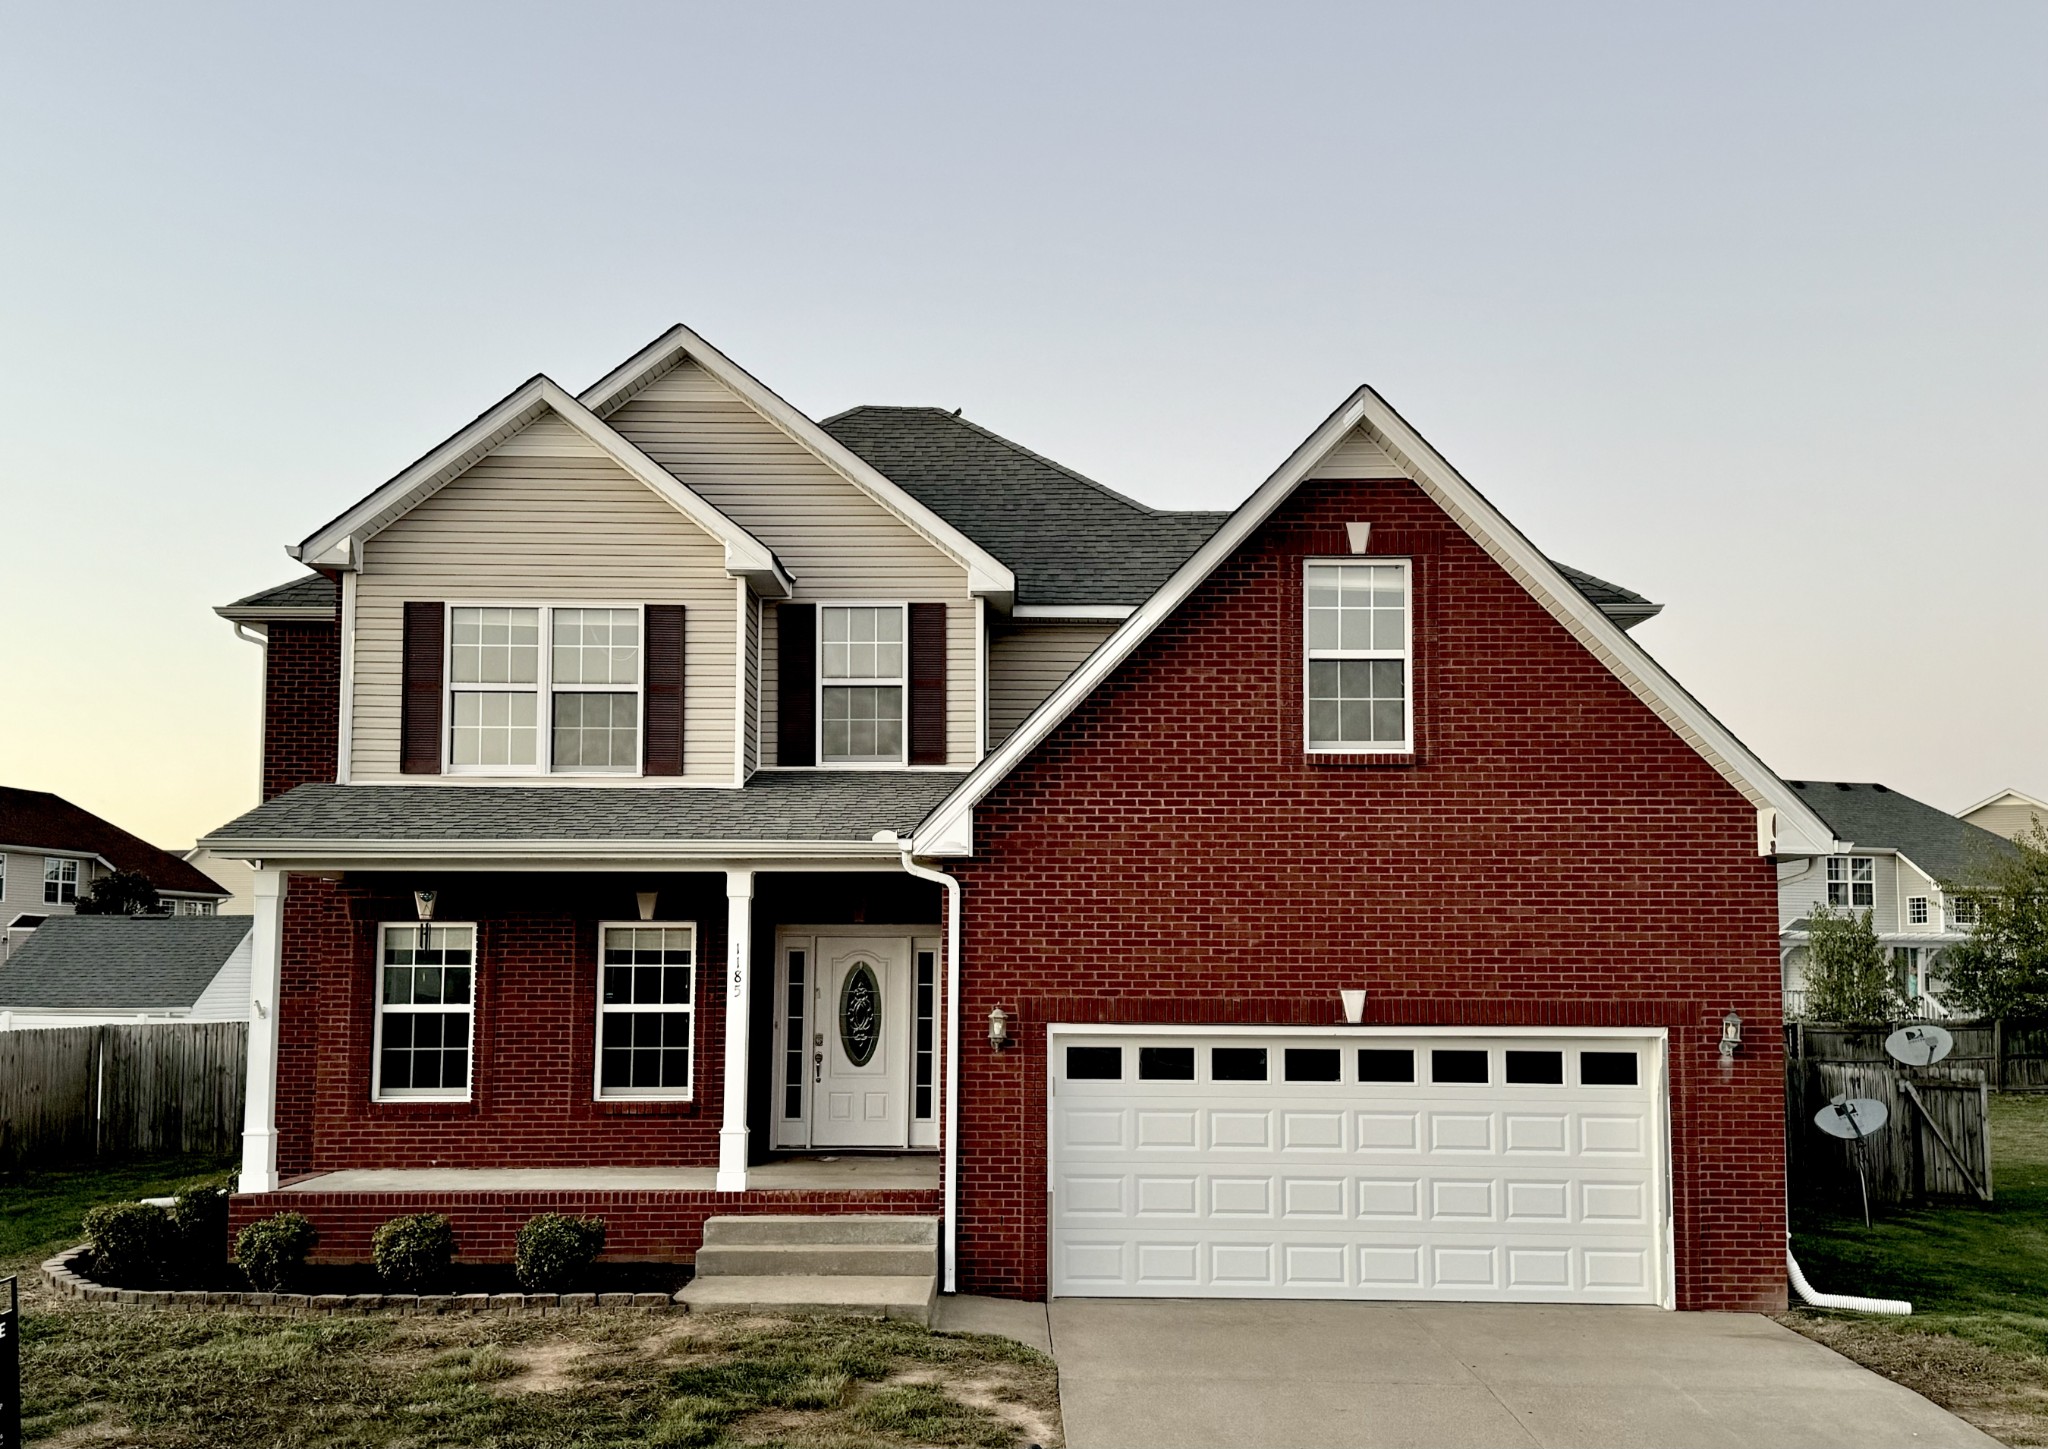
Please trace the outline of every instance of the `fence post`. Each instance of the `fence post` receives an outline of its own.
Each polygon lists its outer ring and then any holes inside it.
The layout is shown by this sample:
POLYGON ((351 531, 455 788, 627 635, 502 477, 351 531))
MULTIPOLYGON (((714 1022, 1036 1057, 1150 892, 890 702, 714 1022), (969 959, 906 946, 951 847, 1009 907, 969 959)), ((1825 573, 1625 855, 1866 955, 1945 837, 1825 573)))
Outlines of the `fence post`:
POLYGON ((2007 1083, 2006 1056, 2004 1037, 2004 1018, 1995 1018, 1992 1024, 1994 1064, 1995 1072, 1994 1081, 1998 1090, 2005 1090, 2007 1083))

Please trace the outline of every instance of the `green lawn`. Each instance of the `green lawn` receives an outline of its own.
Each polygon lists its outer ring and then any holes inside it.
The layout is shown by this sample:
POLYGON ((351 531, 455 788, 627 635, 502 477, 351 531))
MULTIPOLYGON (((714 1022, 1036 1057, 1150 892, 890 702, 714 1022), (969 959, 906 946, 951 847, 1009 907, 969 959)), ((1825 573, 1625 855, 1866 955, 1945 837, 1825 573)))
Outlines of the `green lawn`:
POLYGON ((1994 1203, 1878 1209, 1874 1228, 1866 1230, 1860 1216, 1794 1204, 1794 1249, 1810 1281, 1821 1291, 1906 1299, 1915 1306, 1911 1318, 1892 1319, 1802 1311, 1791 1317, 1792 1325, 1950 1407, 2010 1444, 2048 1444, 2048 1095, 1994 1095, 1991 1100, 1994 1203))
POLYGON ((30 1269, 57 1251, 80 1242, 79 1224, 85 1210, 102 1203, 168 1195, 228 1173, 230 1162, 206 1157, 167 1157, 116 1165, 22 1171, 0 1176, 0 1266, 0 1274, 30 1269))

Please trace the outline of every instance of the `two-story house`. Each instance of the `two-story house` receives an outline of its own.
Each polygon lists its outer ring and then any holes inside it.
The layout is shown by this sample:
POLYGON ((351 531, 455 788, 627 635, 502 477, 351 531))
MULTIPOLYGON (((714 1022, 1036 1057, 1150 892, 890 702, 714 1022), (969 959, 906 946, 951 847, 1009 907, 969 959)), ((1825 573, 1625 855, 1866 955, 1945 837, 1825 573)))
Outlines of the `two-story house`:
POLYGON ((49 917, 75 915, 78 899, 89 894, 95 881, 120 869, 141 874, 157 889, 167 914, 212 915, 229 892, 190 863, 49 792, 0 786, 0 928, 0 963, 49 917))
POLYGON ((941 409, 863 407, 817 424, 687 329, 676 328, 578 396, 535 377, 293 550, 316 573, 221 611, 265 636, 264 803, 200 843, 254 867, 249 1126, 235 1222, 289 1206, 315 1219, 326 1255, 361 1256, 377 1221, 426 1208, 451 1214, 466 1254, 504 1257, 520 1219, 543 1208, 605 1215, 614 1254, 690 1259, 711 1215, 929 1213, 942 1223, 943 1287, 986 1292, 1589 1301, 1751 1309, 1785 1298, 1775 861, 1834 854, 1833 832, 1624 632, 1657 606, 1545 557, 1375 393, 1360 388, 1229 514, 1149 509, 941 409))
POLYGON ((1965 884, 2015 849, 2007 839, 1877 783, 1789 781, 1845 844, 1840 854, 1784 861, 1779 868, 1780 951, 1786 1017, 1806 1017, 1807 920, 1816 906, 1858 913, 1869 910, 1874 933, 1894 964, 1900 996, 1912 1013, 1938 1020, 1950 1015, 1942 1000, 1941 953, 1966 938, 1975 918, 1969 897, 1950 897, 1943 884, 1965 884))

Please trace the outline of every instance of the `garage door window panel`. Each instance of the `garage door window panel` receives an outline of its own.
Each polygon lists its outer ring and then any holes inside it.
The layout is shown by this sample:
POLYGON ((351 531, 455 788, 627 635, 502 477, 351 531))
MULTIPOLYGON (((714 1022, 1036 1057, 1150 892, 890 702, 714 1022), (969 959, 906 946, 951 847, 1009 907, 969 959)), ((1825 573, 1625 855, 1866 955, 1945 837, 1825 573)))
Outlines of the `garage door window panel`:
POLYGON ((1401 1083, 1412 1084, 1415 1080, 1415 1054, 1413 1049, 1360 1048, 1358 1054, 1358 1074, 1360 1083, 1401 1083))
POLYGON ((1510 1085, 1561 1085, 1564 1080, 1564 1053, 1560 1050, 1522 1050, 1510 1049, 1505 1052, 1504 1072, 1505 1080, 1510 1085))
POLYGON ((1587 1050, 1580 1053, 1580 1082, 1586 1086, 1633 1087, 1639 1084, 1638 1053, 1631 1051, 1597 1051, 1587 1050))
POLYGON ((1195 1050, 1191 1047, 1162 1047, 1146 1046, 1139 1049, 1139 1080, 1190 1082, 1195 1080, 1195 1050))
POLYGON ((1284 1076, 1288 1082, 1338 1082, 1341 1077, 1341 1051, 1336 1048, 1299 1048, 1289 1047, 1284 1052, 1284 1076))
POLYGON ((1488 1052, 1484 1050, 1452 1049, 1433 1049, 1431 1053, 1431 1080, 1433 1084, 1487 1085, 1490 1080, 1488 1052))
POLYGON ((1069 1080, 1080 1081, 1120 1081, 1122 1077, 1122 1047, 1071 1046, 1066 1049, 1066 1073, 1069 1080))
POLYGON ((1217 1082, 1264 1082, 1268 1080, 1266 1048, 1214 1047, 1211 1051, 1211 1080, 1217 1082))

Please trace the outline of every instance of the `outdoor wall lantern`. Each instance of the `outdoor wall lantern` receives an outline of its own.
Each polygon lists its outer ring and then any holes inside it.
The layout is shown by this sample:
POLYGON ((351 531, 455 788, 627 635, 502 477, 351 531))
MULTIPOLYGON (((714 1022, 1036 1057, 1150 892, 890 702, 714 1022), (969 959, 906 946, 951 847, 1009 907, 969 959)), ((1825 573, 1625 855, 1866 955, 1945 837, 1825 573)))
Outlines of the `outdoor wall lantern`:
POLYGON ((1720 1046, 1720 1052, 1723 1058, 1733 1058, 1739 1050, 1742 1039, 1742 1020, 1738 1013, 1731 1011, 1723 1016, 1720 1046))
POLYGON ((1003 1050, 1009 1040, 1007 1015, 999 1006, 991 1009, 988 1018, 988 1039, 992 1048, 999 1052, 1003 1050))

